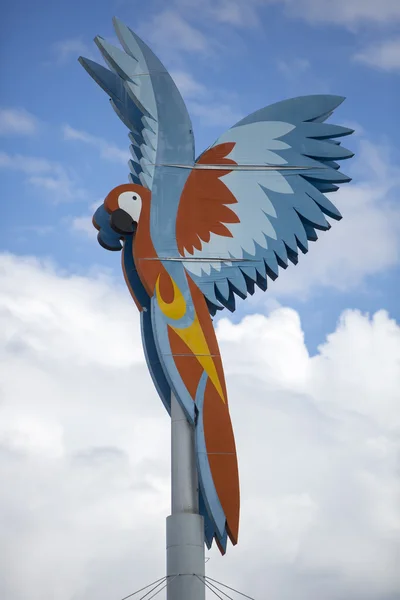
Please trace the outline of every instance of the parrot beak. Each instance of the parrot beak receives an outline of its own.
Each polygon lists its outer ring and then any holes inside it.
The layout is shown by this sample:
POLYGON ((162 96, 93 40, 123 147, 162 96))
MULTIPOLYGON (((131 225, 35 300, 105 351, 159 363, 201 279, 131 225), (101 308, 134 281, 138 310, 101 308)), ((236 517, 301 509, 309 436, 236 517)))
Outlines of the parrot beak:
POLYGON ((120 239, 121 236, 112 229, 110 225, 110 215, 106 211, 103 204, 95 212, 92 219, 93 225, 98 232, 97 238, 100 245, 104 248, 111 251, 119 251, 123 248, 120 239))
POLYGON ((110 216, 110 224, 112 229, 117 233, 124 235, 130 235, 134 234, 136 230, 137 224, 127 212, 120 208, 112 212, 110 216))

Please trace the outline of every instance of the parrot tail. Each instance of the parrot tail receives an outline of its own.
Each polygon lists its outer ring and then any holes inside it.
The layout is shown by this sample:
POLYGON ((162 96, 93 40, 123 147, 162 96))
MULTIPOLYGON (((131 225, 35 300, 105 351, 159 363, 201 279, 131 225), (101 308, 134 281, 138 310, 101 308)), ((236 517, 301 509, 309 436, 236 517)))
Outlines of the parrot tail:
POLYGON ((227 536, 235 546, 238 539, 240 501, 238 469, 234 436, 229 414, 228 407, 223 405, 220 398, 211 381, 205 374, 200 381, 196 401, 197 414, 195 432, 196 452, 200 490, 203 498, 206 510, 214 530, 213 534, 222 554, 226 551, 227 536))
POLYGON ((215 332, 204 296, 189 278, 189 283, 197 316, 209 350, 209 358, 214 366, 210 369, 203 356, 202 362, 205 368, 199 380, 195 397, 195 430, 196 452, 200 490, 206 511, 210 519, 208 534, 211 534, 212 525, 214 529, 214 537, 222 554, 224 555, 228 536, 234 546, 238 540, 240 499, 238 465, 234 435, 229 410, 223 367, 215 332))
MULTIPOLYGON (((205 520, 205 538, 208 546, 215 540, 222 554, 226 551, 227 540, 228 536, 233 544, 237 544, 239 524, 239 479, 235 441, 229 411, 224 372, 216 335, 204 295, 190 277, 186 274, 194 310, 189 323, 166 323, 159 307, 170 312, 174 302, 165 303, 164 278, 159 279, 157 297, 153 304, 153 328, 157 329, 158 354, 162 359, 164 371, 169 375, 170 386, 195 430, 196 457, 199 486, 199 509, 205 520), (160 333, 166 325, 165 335, 160 333), (159 346, 164 341, 164 347, 159 346)), ((179 294, 174 290, 175 297, 180 298, 179 294)))

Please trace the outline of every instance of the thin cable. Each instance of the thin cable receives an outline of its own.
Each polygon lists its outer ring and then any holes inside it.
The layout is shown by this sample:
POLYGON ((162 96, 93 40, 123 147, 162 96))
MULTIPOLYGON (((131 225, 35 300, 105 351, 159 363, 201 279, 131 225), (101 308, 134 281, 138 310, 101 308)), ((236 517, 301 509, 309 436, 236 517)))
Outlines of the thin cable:
MULTIPOLYGON (((169 585, 169 583, 173 581, 178 575, 174 575, 170 581, 169 582, 169 577, 172 577, 167 575, 165 585, 157 591, 156 592, 155 594, 148 598, 148 600, 150 600, 160 593, 163 590, 169 585)), ((142 600, 141 598, 140 600, 142 600)))
POLYGON ((206 262, 204 263, 213 262, 230 262, 228 263, 237 262, 243 263, 250 264, 248 263, 259 262, 255 259, 240 258, 226 257, 180 257, 144 257, 139 260, 148 261, 164 261, 187 262, 206 262))
POLYGON ((209 580, 219 584, 228 589, 250 600, 255 600, 254 598, 247 595, 243 593, 239 592, 239 591, 220 582, 207 576, 205 576, 206 579, 210 579, 209 580))
POLYGON ((161 578, 155 581, 140 589, 121 599, 122 600, 126 600, 146 589, 158 582, 162 582, 161 581, 166 579, 165 575, 164 577, 161 578))
POLYGON ((173 576, 171 575, 170 575, 166 577, 167 581, 167 586, 170 585, 170 584, 173 580, 179 576, 181 575, 177 574, 173 576), (172 576, 172 580, 171 578, 172 576))
POLYGON ((159 590, 155 592, 155 594, 149 597, 148 600, 150 600, 156 596, 163 590, 167 587, 167 583, 165 583, 165 585, 159 589, 159 590))
POLYGON ((209 580, 207 583, 214 588, 219 592, 224 595, 224 596, 230 600, 234 600, 234 599, 221 589, 218 588, 216 584, 212 583, 209 580))
MULTIPOLYGON (((168 577, 164 577, 164 578, 145 594, 138 600, 142 600, 145 598, 155 590, 163 583, 164 583, 167 578, 168 577)), ((160 588, 157 592, 161 591, 160 588)), ((150 600, 150 599, 151 598, 147 599, 150 600)), ((150 596, 153 597, 155 596, 150 596)), ((162 587, 161 589, 163 589, 162 587)))
POLYGON ((177 574, 173 576, 170 575, 166 577, 167 581, 166 584, 167 586, 170 585, 170 584, 173 580, 179 576, 181 575, 177 574), (173 577, 172 578, 172 579, 169 578, 173 577))
POLYGON ((285 166, 279 165, 243 164, 229 164, 229 170, 226 165, 220 164, 205 164, 196 162, 192 165, 180 164, 152 163, 143 163, 143 165, 149 166, 177 168, 196 170, 215 170, 222 171, 220 170, 239 171, 289 171, 293 170, 302 171, 308 171, 325 169, 322 167, 316 166, 286 165, 285 166))
POLYGON ((202 582, 204 586, 211 590, 213 594, 219 598, 220 600, 224 600, 224 598, 215 592, 215 591, 205 580, 205 578, 201 578, 196 574, 195 576, 202 582))

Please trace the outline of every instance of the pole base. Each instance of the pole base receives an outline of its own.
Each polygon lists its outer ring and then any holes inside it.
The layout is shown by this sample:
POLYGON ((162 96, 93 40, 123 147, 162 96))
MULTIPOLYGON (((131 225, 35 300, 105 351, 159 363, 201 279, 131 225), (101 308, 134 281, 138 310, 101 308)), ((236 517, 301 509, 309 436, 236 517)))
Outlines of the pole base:
POLYGON ((197 514, 189 513, 178 513, 167 517, 167 575, 168 579, 167 592, 167 600, 205 600, 205 593, 206 589, 204 584, 205 566, 204 531, 204 524, 203 517, 197 514))

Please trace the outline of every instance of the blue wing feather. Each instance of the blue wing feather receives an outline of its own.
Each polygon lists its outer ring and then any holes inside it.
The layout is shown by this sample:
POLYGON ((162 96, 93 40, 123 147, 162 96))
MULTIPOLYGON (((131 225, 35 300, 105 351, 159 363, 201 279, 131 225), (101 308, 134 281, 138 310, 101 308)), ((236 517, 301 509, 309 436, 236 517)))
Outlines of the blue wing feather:
POLYGON ((152 189, 156 170, 155 165, 164 162, 173 162, 193 164, 194 158, 194 146, 192 128, 184 103, 171 77, 162 64, 146 44, 118 19, 114 19, 114 26, 119 40, 124 50, 113 46, 97 35, 95 41, 109 69, 83 57, 78 58, 82 65, 101 88, 109 95, 113 109, 130 131, 132 161, 129 162, 131 181, 152 189))
POLYGON ((334 95, 308 95, 280 101, 256 111, 244 118, 233 126, 236 127, 252 123, 266 121, 281 121, 287 123, 316 122, 320 119, 326 120, 333 112, 346 98, 334 95))

